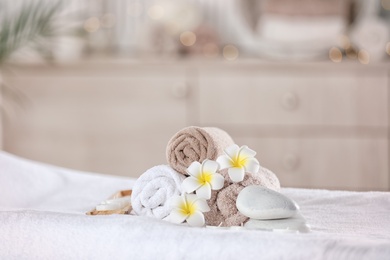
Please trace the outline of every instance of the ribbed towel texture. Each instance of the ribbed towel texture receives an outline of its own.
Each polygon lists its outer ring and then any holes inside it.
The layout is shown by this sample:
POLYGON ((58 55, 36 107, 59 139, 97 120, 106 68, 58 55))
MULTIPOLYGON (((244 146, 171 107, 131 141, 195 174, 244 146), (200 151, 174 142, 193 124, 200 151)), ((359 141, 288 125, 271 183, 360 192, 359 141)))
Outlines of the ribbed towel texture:
POLYGON ((183 174, 186 174, 186 170, 192 162, 196 161, 201 162, 206 159, 216 160, 218 156, 223 154, 223 150, 234 143, 233 139, 224 131, 218 128, 210 127, 202 127, 191 126, 181 130, 174 135, 168 143, 166 153, 167 160, 170 166, 177 171, 183 174))
MULTIPOLYGON (((166 154, 169 165, 162 165, 156 166, 148 170, 140 176, 134 184, 132 196, 131 200, 134 212, 139 215, 155 217, 161 219, 167 217, 170 213, 171 209, 169 203, 170 199, 175 195, 181 195, 181 185, 187 174, 185 170, 195 161, 202 163, 205 159, 216 160, 219 156, 223 154, 226 148, 234 143, 233 139, 224 131, 220 129, 211 127, 198 127, 192 126, 183 129, 176 133, 170 140, 167 145, 166 154)), ((274 173, 264 167, 260 167, 259 172, 255 174, 246 173, 244 180, 238 183, 232 183, 227 173, 226 169, 220 172, 225 179, 224 185, 222 189, 216 191, 212 191, 212 196, 208 203, 211 211, 204 213, 206 225, 219 226, 238 226, 245 222, 249 219, 243 215, 236 209, 236 200, 239 193, 243 188, 252 185, 259 185, 276 191, 280 189, 280 184, 278 179, 274 173)))
POLYGON ((159 165, 149 169, 138 178, 134 184, 131 199, 132 206, 134 211, 137 215, 148 216, 162 219, 169 215, 170 211, 169 201, 173 196, 181 194, 181 184, 185 177, 185 176, 177 172, 168 165, 159 165))
POLYGON ((221 190, 213 192, 211 199, 208 202, 211 210, 205 214, 206 224, 216 226, 222 224, 222 226, 238 226, 245 222, 249 219, 241 214, 236 207, 236 200, 239 193, 245 187, 252 185, 258 185, 277 191, 280 189, 280 183, 276 175, 272 172, 264 167, 260 167, 259 173, 255 174, 246 173, 244 180, 238 183, 229 183, 229 178, 226 173, 226 171, 221 172, 225 179, 225 185, 221 190))

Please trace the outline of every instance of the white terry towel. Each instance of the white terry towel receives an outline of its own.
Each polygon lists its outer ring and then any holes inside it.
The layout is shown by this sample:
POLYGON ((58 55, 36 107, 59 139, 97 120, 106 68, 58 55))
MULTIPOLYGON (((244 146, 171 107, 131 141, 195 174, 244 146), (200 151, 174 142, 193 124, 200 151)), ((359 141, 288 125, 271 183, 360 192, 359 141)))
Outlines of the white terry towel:
POLYGON ((11 209, 13 210, 18 209, 43 210, 59 212, 79 213, 83 214, 92 209, 100 202, 108 198, 120 190, 131 189, 135 180, 123 177, 105 175, 94 173, 77 171, 46 164, 26 159, 1 151, 0 152, 0 210, 11 209))
POLYGON ((177 172, 168 165, 159 165, 149 169, 138 178, 134 184, 131 199, 132 206, 134 211, 137 215, 150 216, 162 219, 169 215, 170 211, 169 201, 172 196, 181 194, 181 184, 185 177, 184 175, 177 172))

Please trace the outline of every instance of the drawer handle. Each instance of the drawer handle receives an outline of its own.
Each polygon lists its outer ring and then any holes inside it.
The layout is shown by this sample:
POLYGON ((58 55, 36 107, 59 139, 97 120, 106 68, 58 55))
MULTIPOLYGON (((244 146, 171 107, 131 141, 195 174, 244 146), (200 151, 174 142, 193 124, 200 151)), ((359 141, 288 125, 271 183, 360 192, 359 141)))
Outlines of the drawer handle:
POLYGON ((187 84, 183 83, 179 84, 177 84, 172 86, 171 91, 172 95, 176 98, 181 99, 187 97, 189 91, 188 88, 187 84))
POLYGON ((297 108, 299 104, 299 100, 298 96, 294 93, 290 92, 286 92, 282 97, 282 100, 281 100, 283 108, 284 108, 287 110, 293 110, 297 108))
POLYGON ((295 154, 287 154, 283 159, 283 167, 287 170, 296 170, 299 166, 300 162, 299 157, 295 154))

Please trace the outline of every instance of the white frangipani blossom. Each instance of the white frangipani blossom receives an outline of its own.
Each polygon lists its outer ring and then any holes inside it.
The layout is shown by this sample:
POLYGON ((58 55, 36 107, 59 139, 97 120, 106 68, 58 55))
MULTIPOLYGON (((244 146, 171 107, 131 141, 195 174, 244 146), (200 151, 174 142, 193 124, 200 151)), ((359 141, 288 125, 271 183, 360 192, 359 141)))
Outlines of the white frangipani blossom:
POLYGON ((257 159, 253 157, 257 154, 247 146, 239 146, 235 144, 228 147, 224 151, 225 155, 222 155, 217 158, 217 162, 219 163, 221 169, 225 169, 228 168, 228 174, 230 178, 233 182, 239 182, 243 180, 246 172, 254 174, 259 171, 260 165, 257 159))
POLYGON ((190 176, 184 180, 182 184, 182 188, 183 192, 190 193, 195 192, 200 198, 209 199, 211 198, 211 190, 218 190, 222 188, 224 184, 224 179, 222 175, 216 173, 219 169, 219 164, 215 161, 210 160, 206 159, 201 164, 196 161, 191 164, 187 169, 187 172, 190 176))
POLYGON ((188 194, 184 193, 180 196, 176 196, 172 197, 171 202, 172 211, 168 217, 168 220, 173 223, 179 224, 185 221, 191 226, 201 227, 205 225, 205 220, 203 212, 208 212, 210 209, 205 199, 200 198, 194 194, 188 194))

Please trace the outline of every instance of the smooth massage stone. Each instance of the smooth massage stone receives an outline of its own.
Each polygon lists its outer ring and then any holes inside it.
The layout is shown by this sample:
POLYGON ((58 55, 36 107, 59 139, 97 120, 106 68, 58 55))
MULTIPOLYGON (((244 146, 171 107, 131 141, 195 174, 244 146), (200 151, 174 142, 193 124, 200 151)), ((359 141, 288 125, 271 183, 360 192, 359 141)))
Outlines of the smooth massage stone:
POLYGON ((250 229, 258 229, 277 232, 296 233, 306 233, 310 232, 310 228, 305 219, 300 214, 296 214, 296 215, 290 218, 270 220, 261 220, 251 219, 246 223, 245 223, 244 227, 250 229))
POLYGON ((244 215, 250 218, 263 220, 278 219, 288 218, 293 216, 298 212, 298 207, 295 202, 290 199, 282 194, 272 190, 259 186, 248 186, 241 191, 238 196, 236 202, 237 209, 244 215))

